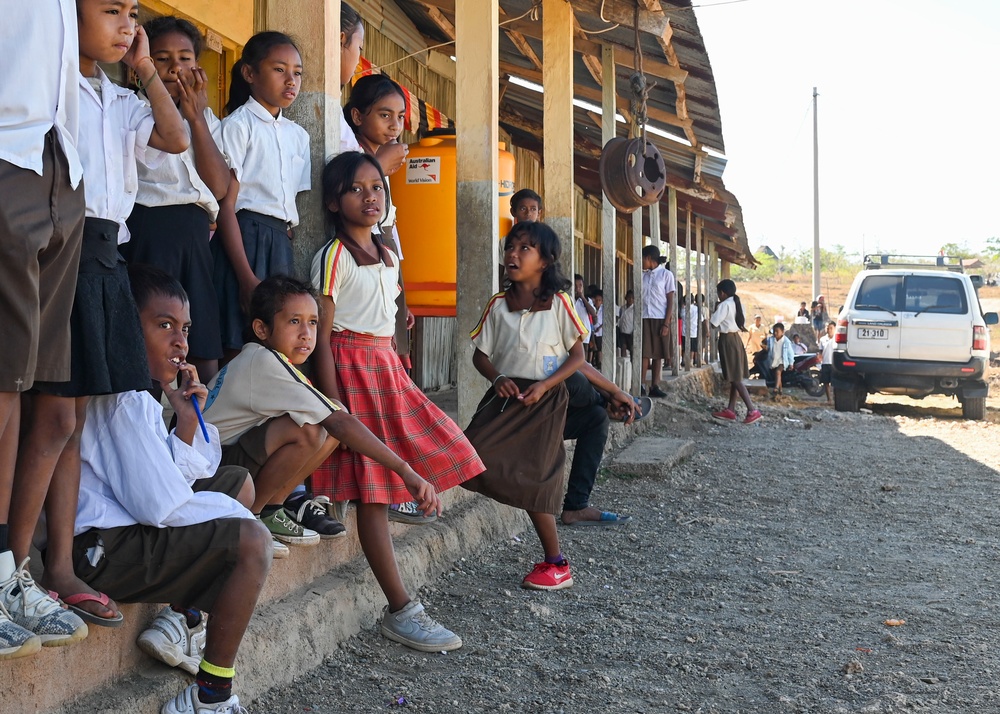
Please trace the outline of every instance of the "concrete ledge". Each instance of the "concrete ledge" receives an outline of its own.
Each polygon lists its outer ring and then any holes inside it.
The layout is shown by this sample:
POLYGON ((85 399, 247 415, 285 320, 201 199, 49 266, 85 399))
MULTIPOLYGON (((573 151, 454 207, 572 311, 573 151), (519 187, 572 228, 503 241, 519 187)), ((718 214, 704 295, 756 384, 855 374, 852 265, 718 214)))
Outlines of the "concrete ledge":
MULTIPOLYGON (((335 541, 311 548, 293 550, 291 558, 274 563, 263 600, 252 618, 237 664, 238 692, 248 702, 271 687, 318 665, 335 650, 338 644, 377 621, 385 601, 363 557, 357 557, 301 584, 304 573, 322 567, 317 563, 342 546, 335 541), (281 583, 299 583, 298 587, 282 588, 281 583)), ((188 675, 148 659, 135 648, 133 632, 139 633, 157 607, 126 606, 125 610, 134 628, 85 642, 60 652, 44 652, 14 664, 38 684, 25 689, 15 672, 5 672, 1 699, 4 711, 21 712, 51 711, 69 714, 153 712, 193 680, 188 675), (87 693, 79 691, 83 680, 75 666, 81 656, 93 660, 98 668, 107 670, 123 664, 130 671, 112 679, 115 684, 87 693), (52 672, 73 671, 72 677, 52 678, 52 672), (76 688, 75 697, 65 690, 65 683, 76 688)), ((411 593, 443 573, 454 561, 480 547, 523 531, 530 524, 524 513, 456 488, 451 495, 450 508, 437 524, 394 528, 396 555, 402 575, 411 593)), ((351 546, 358 549, 356 538, 350 537, 351 546)))

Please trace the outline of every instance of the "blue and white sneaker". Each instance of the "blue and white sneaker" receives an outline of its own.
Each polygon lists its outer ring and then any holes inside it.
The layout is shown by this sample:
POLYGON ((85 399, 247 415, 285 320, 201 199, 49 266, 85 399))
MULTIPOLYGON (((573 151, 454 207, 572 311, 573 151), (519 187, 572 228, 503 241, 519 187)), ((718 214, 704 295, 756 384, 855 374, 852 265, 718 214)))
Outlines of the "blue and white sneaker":
POLYGON ((88 634, 88 626, 77 614, 65 609, 44 590, 35 583, 27 567, 29 559, 25 558, 19 567, 14 568, 14 560, 12 551, 0 552, 0 606, 13 622, 38 637, 42 646, 49 647, 69 645, 84 640, 88 634))

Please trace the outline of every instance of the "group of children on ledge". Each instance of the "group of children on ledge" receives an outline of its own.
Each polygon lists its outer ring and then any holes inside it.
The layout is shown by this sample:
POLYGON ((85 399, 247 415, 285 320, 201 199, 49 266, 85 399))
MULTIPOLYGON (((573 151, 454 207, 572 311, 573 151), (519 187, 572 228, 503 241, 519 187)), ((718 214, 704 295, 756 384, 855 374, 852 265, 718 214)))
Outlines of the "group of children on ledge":
MULTIPOLYGON (((356 501, 358 540, 388 604, 379 625, 384 636, 420 651, 448 651, 462 646, 461 638, 435 621, 409 593, 396 564, 389 524, 390 505, 406 504, 418 520, 441 513, 440 492, 458 485, 528 511, 545 556, 523 580, 524 587, 554 591, 574 583, 555 528, 563 492, 563 432, 568 398, 564 380, 582 366, 585 328, 575 311, 559 266, 560 240, 535 214, 517 223, 504 242, 504 290, 493 297, 472 334, 475 366, 490 384, 474 418, 464 433, 411 382, 404 362, 406 331, 414 321, 401 296, 400 254, 386 176, 402 166, 407 148, 397 142, 405 107, 402 89, 385 76, 363 77, 353 88, 342 126, 343 150, 322 171, 322 199, 330 240, 314 257, 310 285, 291 277, 297 194, 310 188, 309 136, 283 114, 300 90, 304 62, 292 38, 276 31, 253 35, 233 71, 227 116, 221 122, 208 107, 205 72, 198 66, 202 35, 186 20, 164 16, 138 26, 136 0, 62 0, 37 6, 10 6, 0 38, 23 47, 10 81, 0 87, 0 334, 7 354, 0 368, 0 660, 82 641, 91 625, 116 627, 124 620, 117 603, 168 603, 138 639, 141 650, 196 677, 161 712, 239 712, 232 686, 237 653, 272 563, 292 546, 344 535, 333 505, 356 501), (114 85, 97 64, 122 62, 132 71, 141 93, 114 85), (33 541, 45 566, 37 583, 27 567, 33 541), (300 370, 310 359, 313 381, 300 370), (164 399, 174 422, 166 427, 164 399)), ((358 13, 342 4, 342 84, 350 80, 365 34, 358 13)))

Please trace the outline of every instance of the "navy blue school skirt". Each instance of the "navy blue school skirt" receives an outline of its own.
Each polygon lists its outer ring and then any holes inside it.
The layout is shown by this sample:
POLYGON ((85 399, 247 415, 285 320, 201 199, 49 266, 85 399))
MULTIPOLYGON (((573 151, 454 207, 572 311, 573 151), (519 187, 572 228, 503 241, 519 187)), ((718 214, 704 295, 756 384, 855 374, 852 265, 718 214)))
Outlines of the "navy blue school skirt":
POLYGON ((36 382, 35 386, 40 392, 66 397, 81 397, 148 389, 151 385, 144 340, 137 308, 132 296, 125 262, 118 251, 119 224, 114 221, 87 217, 85 221, 79 272, 71 318, 71 378, 68 383, 36 382))
POLYGON ((213 283, 213 260, 210 249, 209 214, 196 204, 148 207, 137 204, 127 222, 132 236, 129 242, 121 246, 121 253, 130 264, 148 264, 166 272, 180 282, 188 296, 192 324, 188 338, 189 356, 206 360, 219 359, 223 356, 219 319, 218 299, 213 283))
MULTIPOLYGON (((294 270, 292 248, 287 225, 283 220, 248 210, 241 210, 236 214, 249 266, 259 280, 278 274, 292 275, 294 270)), ((216 237, 211 242, 211 249, 214 265, 213 277, 219 308, 219 318, 223 348, 237 350, 242 348, 249 322, 239 303, 239 283, 220 239, 216 237)))

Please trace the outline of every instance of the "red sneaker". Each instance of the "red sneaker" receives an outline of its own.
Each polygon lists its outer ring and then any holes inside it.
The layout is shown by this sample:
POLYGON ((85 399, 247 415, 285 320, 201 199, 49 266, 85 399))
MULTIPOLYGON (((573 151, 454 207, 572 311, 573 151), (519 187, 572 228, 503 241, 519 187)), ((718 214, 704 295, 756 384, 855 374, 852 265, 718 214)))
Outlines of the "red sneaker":
POLYGON ((736 413, 730 409, 726 408, 719 411, 712 412, 711 416, 717 419, 733 422, 737 421, 738 418, 736 413))
POLYGON ((758 410, 754 410, 749 412, 743 421, 744 424, 751 424, 756 422, 762 419, 762 413, 758 410))
POLYGON ((573 585, 573 579, 570 570, 568 561, 564 559, 560 564, 552 564, 544 562, 537 563, 532 571, 522 580, 522 587, 529 589, 542 590, 556 590, 568 588, 573 585))

